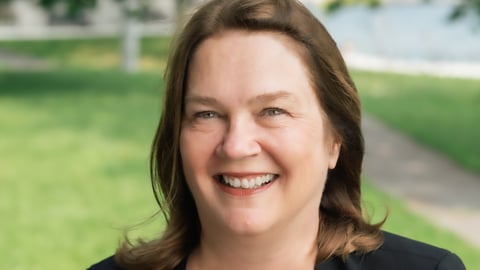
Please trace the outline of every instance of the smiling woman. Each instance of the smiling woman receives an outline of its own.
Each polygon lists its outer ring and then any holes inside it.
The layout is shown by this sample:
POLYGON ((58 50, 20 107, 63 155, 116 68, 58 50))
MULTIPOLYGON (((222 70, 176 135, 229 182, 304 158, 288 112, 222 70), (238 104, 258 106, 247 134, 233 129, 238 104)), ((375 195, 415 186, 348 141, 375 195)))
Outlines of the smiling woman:
MULTIPOLYGON (((318 211, 328 169, 334 169, 339 151, 339 142, 334 139, 331 131, 323 121, 322 112, 300 56, 293 48, 294 41, 277 33, 237 31, 231 30, 204 41, 197 49, 191 61, 185 96, 185 112, 180 135, 180 151, 185 178, 195 201, 201 224, 209 224, 203 227, 202 236, 217 243, 234 235, 260 235, 271 238, 291 234, 297 239, 288 246, 289 251, 305 252, 300 258, 310 258, 304 263, 313 263, 315 255, 310 245, 307 249, 303 243, 314 241, 319 221, 319 215, 311 215, 318 211), (207 111, 210 117, 196 117, 207 111), (197 100, 211 100, 212 102, 194 102, 197 100), (301 234, 302 229, 309 233, 301 234), (294 243, 301 243, 297 248, 294 243), (301 146, 294 142, 302 142, 301 146)), ((240 239, 234 242, 227 241, 218 251, 238 250, 238 245, 262 245, 256 241, 240 239)), ((265 246, 256 256, 267 257, 270 251, 265 246)), ((220 258, 230 260, 229 256, 222 256, 215 260, 220 265, 227 265, 220 258)), ((194 261, 197 253, 193 253, 190 258, 194 261)), ((234 256, 242 256, 240 249, 234 256)))
POLYGON ((157 200, 167 220, 165 233, 156 240, 135 245, 123 244, 115 255, 95 265, 90 269, 160 269, 164 270, 219 269, 352 269, 465 269, 459 259, 450 252, 381 231, 381 224, 371 224, 363 218, 360 194, 360 175, 364 148, 360 124, 360 104, 357 92, 335 43, 321 24, 296 0, 214 0, 208 2, 194 14, 181 33, 171 57, 166 75, 166 99, 153 147, 151 160, 152 182, 157 200))

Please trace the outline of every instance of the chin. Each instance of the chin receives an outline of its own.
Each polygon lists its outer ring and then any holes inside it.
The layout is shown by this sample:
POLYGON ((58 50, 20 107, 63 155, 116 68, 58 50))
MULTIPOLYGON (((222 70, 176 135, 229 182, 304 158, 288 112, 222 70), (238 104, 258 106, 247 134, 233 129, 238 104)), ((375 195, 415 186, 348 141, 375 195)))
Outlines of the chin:
POLYGON ((230 213, 226 223, 228 230, 232 233, 237 235, 248 236, 253 236, 261 234, 269 231, 273 226, 273 224, 266 213, 245 213, 245 211, 240 211, 244 213, 236 213, 235 215, 231 215, 234 213, 230 213))

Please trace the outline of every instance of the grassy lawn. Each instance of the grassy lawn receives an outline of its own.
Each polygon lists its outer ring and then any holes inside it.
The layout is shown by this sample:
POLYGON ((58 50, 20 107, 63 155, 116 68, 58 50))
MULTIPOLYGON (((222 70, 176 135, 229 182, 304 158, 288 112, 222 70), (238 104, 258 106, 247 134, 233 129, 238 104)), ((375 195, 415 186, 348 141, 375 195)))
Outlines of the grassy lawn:
POLYGON ((384 217, 387 206, 390 212, 383 229, 392 232, 437 246, 445 248, 457 254, 462 259, 466 266, 466 269, 480 269, 480 249, 474 247, 447 230, 441 229, 435 226, 426 219, 421 216, 411 212, 402 202, 383 193, 374 187, 370 185, 368 181, 364 181, 362 190, 364 201, 364 207, 367 213, 371 216, 373 220, 380 220, 384 217))
POLYGON ((425 76, 409 76, 405 75, 359 72, 354 72, 353 76, 360 92, 365 110, 396 129, 408 134, 423 144, 439 151, 450 157, 460 165, 476 172, 480 173, 480 125, 480 80, 441 78, 425 76))
POLYGON ((0 269, 83 269, 89 263, 112 252, 124 227, 138 222, 152 214, 155 209, 148 181, 148 159, 149 147, 157 121, 161 83, 160 76, 148 75, 126 76, 122 74, 105 72, 63 73, 4 73, 0 74, 0 154, 0 206, 2 239, 0 243, 0 269))
MULTIPOLYGON (((415 76, 361 72, 353 72, 352 74, 359 89, 365 110, 395 128, 413 137, 420 142, 447 155, 462 166, 480 173, 480 126, 474 123, 480 123, 480 84, 479 80, 452 79, 423 76, 415 76)), ((120 61, 119 55, 120 47, 117 39, 87 39, 73 40, 0 42, 0 47, 8 49, 13 51, 47 59, 60 68, 86 68, 95 70, 118 69, 120 61)), ((142 54, 140 65, 141 71, 160 72, 164 69, 170 41, 167 37, 151 37, 142 39, 142 54)))
MULTIPOLYGON (((114 70, 118 62, 101 63, 101 54, 113 51, 115 40, 68 41, 29 43, 15 43, 12 49, 41 56, 58 64, 63 69, 49 72, 32 73, 0 71, 0 213, 2 236, 0 243, 0 269, 81 269, 113 252, 126 226, 133 225, 150 216, 156 210, 148 178, 148 159, 149 149, 158 118, 162 83, 160 70, 165 61, 166 39, 150 39, 144 46, 144 64, 141 69, 151 72, 130 76, 114 70), (73 58, 79 49, 87 51, 90 59, 73 58)), ((390 198, 365 182, 363 189, 366 207, 376 220, 381 219, 387 204, 392 212, 384 229, 453 250, 462 258, 469 269, 480 269, 480 251, 448 232, 438 228, 407 210, 401 201, 390 198)), ((378 91, 396 83, 396 76, 365 73, 354 73, 368 111, 376 112, 372 109, 377 101, 373 85, 378 85, 378 91)), ((162 220, 158 219, 133 234, 151 237, 161 230, 162 220)))
MULTIPOLYGON (((53 64, 60 68, 67 67, 71 69, 85 68, 97 70, 112 69, 119 69, 121 60, 120 55, 121 47, 118 39, 110 38, 97 38, 95 39, 77 39, 46 41, 4 41, 0 42, 0 47, 11 51, 49 60, 53 64)), ((141 50, 142 54, 139 65, 143 71, 156 71, 163 70, 166 64, 166 57, 170 43, 170 38, 164 37, 147 37, 142 39, 141 46, 141 50)))

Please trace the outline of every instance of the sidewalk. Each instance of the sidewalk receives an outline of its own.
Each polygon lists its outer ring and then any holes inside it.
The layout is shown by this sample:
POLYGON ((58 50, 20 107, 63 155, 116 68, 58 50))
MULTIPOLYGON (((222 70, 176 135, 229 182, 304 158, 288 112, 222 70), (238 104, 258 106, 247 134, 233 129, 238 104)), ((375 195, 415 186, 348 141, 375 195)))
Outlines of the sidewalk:
POLYGON ((364 174, 374 185, 387 193, 404 201, 411 210, 429 219, 435 224, 451 231, 462 237, 468 242, 475 246, 480 248, 480 175, 467 172, 440 154, 426 148, 414 142, 408 138, 394 131, 385 125, 368 116, 364 116, 363 123, 363 128, 366 144, 366 154, 364 164, 364 174))

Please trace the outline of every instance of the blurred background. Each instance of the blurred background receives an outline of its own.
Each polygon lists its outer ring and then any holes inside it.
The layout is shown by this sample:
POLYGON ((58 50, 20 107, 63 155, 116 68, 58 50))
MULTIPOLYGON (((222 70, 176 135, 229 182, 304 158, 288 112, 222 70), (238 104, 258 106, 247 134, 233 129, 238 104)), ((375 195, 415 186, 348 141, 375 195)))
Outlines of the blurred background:
MULTIPOLYGON (((113 253, 127 230, 132 238, 141 237, 149 239, 162 233, 162 216, 152 217, 157 210, 150 186, 148 171, 149 151, 161 109, 163 75, 172 35, 183 20, 201 1, 187 0, 0 0, 0 269, 82 269, 113 253)), ((364 108, 367 152, 363 189, 366 210, 374 221, 381 221, 388 207, 390 214, 385 229, 452 250, 462 258, 469 269, 480 269, 480 141, 480 0, 404 0, 345 0, 315 1, 302 1, 325 25, 336 41, 344 56, 360 94, 364 108)))

